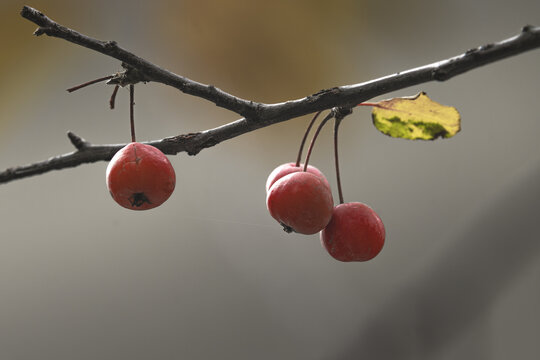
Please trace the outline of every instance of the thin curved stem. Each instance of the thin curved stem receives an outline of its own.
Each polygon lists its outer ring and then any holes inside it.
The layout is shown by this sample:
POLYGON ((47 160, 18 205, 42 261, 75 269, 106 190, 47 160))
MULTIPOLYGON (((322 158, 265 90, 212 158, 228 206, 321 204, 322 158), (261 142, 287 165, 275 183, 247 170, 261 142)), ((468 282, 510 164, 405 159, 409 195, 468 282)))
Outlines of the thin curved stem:
POLYGON ((318 111, 320 112, 317 112, 309 123, 302 140, 300 146, 297 157, 296 161, 295 166, 298 167, 300 166, 303 149, 308 136, 311 129, 316 120, 322 111, 318 111))
POLYGON ((337 187, 338 191, 339 200, 340 204, 344 203, 343 193, 342 189, 339 164, 338 145, 338 139, 339 125, 340 125, 343 118, 338 116, 335 117, 334 130, 334 159, 336 174, 337 187))
POLYGON ((115 102, 117 94, 118 91, 120 86, 118 85, 117 84, 114 88, 114 89, 109 101, 109 105, 111 110, 115 108, 115 102))
POLYGON ((317 128, 315 133, 310 143, 310 145, 307 152, 305 161, 303 171, 307 171, 308 163, 314 147, 314 145, 319 134, 322 129, 327 122, 334 117, 334 111, 332 110, 321 122, 317 128))

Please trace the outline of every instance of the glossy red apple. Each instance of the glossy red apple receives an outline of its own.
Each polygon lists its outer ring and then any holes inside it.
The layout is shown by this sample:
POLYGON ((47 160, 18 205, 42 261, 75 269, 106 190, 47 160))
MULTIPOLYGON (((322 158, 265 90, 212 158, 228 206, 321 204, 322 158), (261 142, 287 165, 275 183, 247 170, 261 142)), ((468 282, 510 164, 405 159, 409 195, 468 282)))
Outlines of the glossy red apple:
POLYGON ((106 172, 106 183, 112 197, 120 206, 133 210, 146 210, 159 206, 169 198, 175 187, 176 178, 174 169, 165 154, 155 147, 150 145, 132 142, 117 152, 108 164, 106 172))
POLYGON ((385 229, 382 221, 375 211, 365 204, 356 202, 339 204, 334 208, 331 221, 329 223, 321 233, 321 243, 331 256, 340 261, 346 262, 357 261, 366 261, 375 257, 382 250, 385 240, 385 229))
POLYGON ((292 232, 292 231, 303 234, 314 234, 324 229, 330 220, 332 215, 333 205, 333 197, 326 181, 313 173, 300 171, 288 174, 277 180, 270 188, 267 194, 267 207, 272 217, 284 226, 285 231, 292 232))

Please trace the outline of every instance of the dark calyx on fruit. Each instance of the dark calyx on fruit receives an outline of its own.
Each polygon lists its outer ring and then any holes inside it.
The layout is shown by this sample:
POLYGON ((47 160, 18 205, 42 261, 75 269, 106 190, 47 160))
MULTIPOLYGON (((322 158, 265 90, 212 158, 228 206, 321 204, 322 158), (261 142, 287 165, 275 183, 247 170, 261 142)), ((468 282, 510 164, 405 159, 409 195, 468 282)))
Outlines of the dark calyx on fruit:
POLYGON ((287 225, 282 222, 280 222, 280 224, 283 228, 283 230, 287 233, 291 233, 296 231, 291 227, 287 225))
POLYGON ((144 193, 140 192, 138 193, 134 193, 129 199, 130 202, 133 207, 139 207, 143 205, 145 203, 151 204, 151 203, 144 193))

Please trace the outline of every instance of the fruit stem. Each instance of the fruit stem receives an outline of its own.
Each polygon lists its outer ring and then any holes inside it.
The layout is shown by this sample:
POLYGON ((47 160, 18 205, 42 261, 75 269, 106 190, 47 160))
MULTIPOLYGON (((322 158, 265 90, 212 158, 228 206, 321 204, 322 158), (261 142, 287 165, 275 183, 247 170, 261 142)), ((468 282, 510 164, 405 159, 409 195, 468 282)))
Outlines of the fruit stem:
POLYGON ((368 102, 363 102, 365 103, 361 103, 357 104, 357 106, 361 106, 372 107, 383 109, 389 109, 383 105, 380 105, 382 104, 378 102, 374 103, 368 102))
POLYGON ((110 109, 114 109, 115 107, 115 101, 116 97, 119 87, 119 85, 116 85, 111 96, 110 101, 109 100, 110 109))
POLYGON ((308 163, 316 140, 322 128, 329 120, 333 118, 335 114, 333 110, 321 121, 312 139, 306 155, 306 157, 303 170, 304 172, 307 171, 308 163))
POLYGON ((334 158, 336 174, 336 178, 339 198, 340 205, 344 203, 343 193, 342 190, 340 174, 339 166, 338 143, 338 134, 339 126, 343 117, 336 116, 335 118, 334 129, 334 158))
POLYGON ((360 103, 356 105, 359 106, 364 106, 377 107, 381 105, 378 103, 362 102, 364 103, 360 103))
POLYGON ((68 89, 66 90, 71 93, 72 92, 78 90, 87 86, 113 78, 116 75, 111 75, 104 77, 100 78, 81 84, 68 89))
POLYGON ((352 108, 337 107, 332 109, 335 118, 334 129, 334 158, 336 173, 336 178, 339 198, 340 204, 344 203, 343 193, 342 189, 340 173, 339 165, 338 144, 338 138, 339 126, 344 118, 348 115, 352 113, 352 108))
POLYGON ((131 136, 132 142, 136 142, 135 132, 134 115, 134 104, 135 106, 134 99, 134 85, 130 84, 129 88, 130 92, 130 118, 131 132, 131 136))
POLYGON ((309 123, 309 124, 306 130, 300 145, 295 166, 299 168, 300 165, 303 149, 309 133, 313 125, 320 114, 321 114, 322 110, 318 112, 317 112, 309 123))

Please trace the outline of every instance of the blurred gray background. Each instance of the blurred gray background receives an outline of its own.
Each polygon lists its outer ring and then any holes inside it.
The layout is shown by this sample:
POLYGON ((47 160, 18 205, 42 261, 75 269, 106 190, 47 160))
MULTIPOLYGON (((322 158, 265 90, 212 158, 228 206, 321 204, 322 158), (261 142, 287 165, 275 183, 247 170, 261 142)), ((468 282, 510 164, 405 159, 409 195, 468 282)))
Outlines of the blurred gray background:
MULTIPOLYGON (((342 172, 345 200, 369 203, 382 217, 388 233, 385 248, 375 260, 365 263, 339 263, 322 249, 318 236, 287 235, 265 210, 266 176, 279 164, 293 161, 308 118, 304 117, 244 135, 190 157, 184 154, 170 157, 177 173, 177 189, 165 205, 147 212, 131 212, 115 204, 105 188, 105 161, 0 185, 0 360, 126 359, 538 359, 540 355, 540 187, 540 118, 538 107, 540 88, 540 50, 536 50, 467 73, 447 82, 426 84, 384 96, 409 96, 423 90, 438 102, 457 107, 462 115, 462 132, 452 139, 429 142, 413 142, 388 138, 372 128, 369 109, 358 109, 342 124, 342 172)), ((27 3, 63 24, 100 39, 118 41, 120 45, 172 71, 250 99, 269 103, 299 98, 328 87, 356 83, 457 55, 472 47, 514 36, 526 24, 540 25, 540 1, 425 1, 194 1, 94 1, 38 0, 27 3)), ((7 0, 0 2, 0 168, 40 161, 73 149, 64 133, 70 130, 96 144, 129 142, 128 93, 120 90, 115 111, 107 109, 112 87, 100 84, 68 95, 66 88, 120 70, 119 62, 58 39, 31 36, 35 26, 18 15, 23 2, 7 0)), ((211 128, 238 119, 236 115, 162 85, 150 83, 136 86, 136 128, 141 142, 211 128)), ((325 129, 313 154, 313 164, 325 172, 335 190, 330 129, 325 129)))

